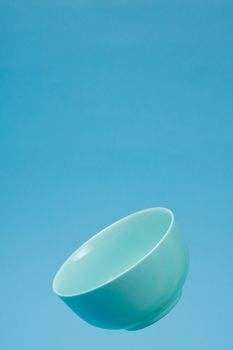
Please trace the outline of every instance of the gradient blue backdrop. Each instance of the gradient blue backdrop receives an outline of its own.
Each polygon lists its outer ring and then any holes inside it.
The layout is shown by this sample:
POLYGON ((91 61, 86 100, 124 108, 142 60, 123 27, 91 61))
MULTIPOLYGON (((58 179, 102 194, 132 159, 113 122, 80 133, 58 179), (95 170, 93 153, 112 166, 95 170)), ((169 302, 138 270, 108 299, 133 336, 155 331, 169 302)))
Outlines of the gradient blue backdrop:
POLYGON ((104 0, 96 1, 74 0, 2 1, 0 5, 0 245, 1 276, 0 349, 113 349, 217 350, 233 348, 232 326, 233 322, 232 248, 233 244, 232 218, 233 204, 233 98, 233 1, 104 0), (108 331, 95 328, 83 322, 53 295, 51 287, 53 277, 57 269, 70 253, 93 234, 114 221, 132 212, 152 206, 166 206, 172 208, 188 242, 191 258, 190 273, 180 302, 172 312, 157 324, 140 332, 108 331))

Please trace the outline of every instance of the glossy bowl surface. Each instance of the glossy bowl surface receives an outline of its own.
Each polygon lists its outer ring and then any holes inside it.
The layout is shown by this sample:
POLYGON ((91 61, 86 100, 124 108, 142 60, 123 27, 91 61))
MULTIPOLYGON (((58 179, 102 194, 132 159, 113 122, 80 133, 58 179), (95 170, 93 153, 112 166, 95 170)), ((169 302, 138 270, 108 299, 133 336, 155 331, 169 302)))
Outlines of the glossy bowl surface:
POLYGON ((168 313, 179 300, 188 269, 188 257, 187 248, 182 236, 175 223, 174 216, 171 210, 164 208, 150 208, 131 214, 102 230, 87 241, 68 258, 58 271, 53 282, 53 290, 70 308, 84 320, 95 326, 110 329, 120 329, 135 330, 143 328, 157 321, 168 313))

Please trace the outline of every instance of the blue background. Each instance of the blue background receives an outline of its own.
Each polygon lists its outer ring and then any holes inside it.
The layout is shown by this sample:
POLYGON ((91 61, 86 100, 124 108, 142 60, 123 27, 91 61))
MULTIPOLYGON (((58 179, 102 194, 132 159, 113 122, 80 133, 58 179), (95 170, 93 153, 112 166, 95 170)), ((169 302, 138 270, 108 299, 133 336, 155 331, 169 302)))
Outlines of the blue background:
POLYGON ((106 0, 94 1, 63 0, 13 1, 2 0, 0 6, 0 219, 1 302, 0 323, 1 334, 0 345, 2 349, 144 349, 190 350, 195 349, 229 349, 233 347, 232 328, 232 297, 233 289, 232 278, 233 140, 232 134, 233 122, 233 3, 229 1, 106 0), (167 206, 173 210, 187 240, 191 258, 190 272, 181 300, 174 310, 157 324, 138 332, 108 331, 95 328, 83 322, 54 295, 51 288, 53 276, 60 265, 78 246, 102 228, 125 215, 151 206, 167 206))

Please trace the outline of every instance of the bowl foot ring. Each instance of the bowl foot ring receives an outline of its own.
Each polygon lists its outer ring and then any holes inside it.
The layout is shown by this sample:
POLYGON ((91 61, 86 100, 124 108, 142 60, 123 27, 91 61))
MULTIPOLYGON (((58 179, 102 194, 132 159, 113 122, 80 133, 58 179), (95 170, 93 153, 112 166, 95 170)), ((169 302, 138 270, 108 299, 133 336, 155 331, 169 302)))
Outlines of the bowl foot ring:
POLYGON ((159 320, 163 317, 170 312, 170 311, 178 302, 181 297, 182 293, 182 291, 179 291, 179 293, 175 295, 175 296, 171 298, 164 308, 162 308, 158 313, 158 310, 147 318, 142 321, 135 324, 127 328, 126 330, 130 331, 134 331, 145 328, 146 327, 151 325, 159 320))

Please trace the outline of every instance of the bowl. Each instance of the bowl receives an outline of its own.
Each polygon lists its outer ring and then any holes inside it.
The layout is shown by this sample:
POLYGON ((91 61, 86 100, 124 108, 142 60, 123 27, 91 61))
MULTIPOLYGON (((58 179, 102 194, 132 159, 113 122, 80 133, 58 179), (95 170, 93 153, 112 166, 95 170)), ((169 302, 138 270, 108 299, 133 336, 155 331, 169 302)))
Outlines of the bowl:
POLYGON ((129 215, 107 227, 92 237, 71 255, 60 268, 55 276, 53 283, 53 290, 80 318, 97 327, 108 329, 116 329, 137 330, 148 326, 165 316, 175 305, 181 297, 182 289, 188 270, 188 254, 185 242, 175 222, 173 212, 166 208, 150 208, 129 215))

